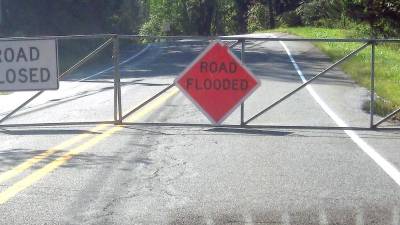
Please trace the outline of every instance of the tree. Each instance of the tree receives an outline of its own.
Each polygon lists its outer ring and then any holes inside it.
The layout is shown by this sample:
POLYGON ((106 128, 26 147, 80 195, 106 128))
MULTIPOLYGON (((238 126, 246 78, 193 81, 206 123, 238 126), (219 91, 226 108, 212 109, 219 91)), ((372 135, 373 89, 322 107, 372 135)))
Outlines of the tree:
POLYGON ((190 34, 206 35, 204 36, 211 35, 211 34, 213 22, 215 22, 216 13, 218 5, 216 0, 200 1, 196 1, 190 0, 192 1, 187 1, 186 5, 187 7, 187 14, 190 21, 191 21, 190 26, 196 28, 195 31, 190 34))
POLYGON ((266 22, 265 27, 268 28, 272 29, 276 27, 276 25, 277 17, 282 15, 287 12, 293 11, 294 10, 300 5, 301 1, 299 0, 252 0, 251 5, 261 4, 264 5, 266 11, 263 15, 267 18, 261 19, 266 22))
MULTIPOLYGON (((321 20, 328 20, 331 24, 339 24, 335 21, 340 21, 341 20, 345 21, 345 17, 344 14, 345 10, 343 0, 309 0, 301 2, 299 7, 297 7, 296 11, 298 15, 300 15, 302 20, 305 25, 315 25, 321 20), (330 21, 334 21, 333 23, 330 21)), ((326 25, 326 23, 322 25, 326 25)))
POLYGON ((238 32, 241 33, 246 33, 247 31, 247 26, 248 12, 250 5, 253 2, 250 0, 235 0, 235 4, 237 9, 237 14, 236 19, 238 23, 238 32))
POLYGON ((180 35, 178 34, 193 35, 202 35, 206 36, 210 35, 230 33, 236 33, 239 29, 246 30, 246 17, 247 11, 243 9, 243 15, 239 16, 238 9, 235 0, 149 0, 149 18, 143 25, 141 29, 141 34, 151 34, 156 35, 167 34, 180 35), (168 33, 162 29, 165 24, 170 24, 171 29, 168 33), (244 25, 239 25, 244 22, 244 25))
POLYGON ((375 37, 381 33, 392 33, 386 28, 393 29, 399 29, 400 9, 400 2, 397 0, 345 0, 345 5, 347 10, 347 14, 352 18, 358 21, 366 22, 370 25, 371 29, 371 35, 375 37))
POLYGON ((1 31, 2 35, 56 35, 79 34, 102 33, 137 33, 137 31, 146 18, 146 0, 112 0, 114 1, 101 0, 3 0, 2 3, 4 15, 3 16, 4 20, 1 27, 1 31))

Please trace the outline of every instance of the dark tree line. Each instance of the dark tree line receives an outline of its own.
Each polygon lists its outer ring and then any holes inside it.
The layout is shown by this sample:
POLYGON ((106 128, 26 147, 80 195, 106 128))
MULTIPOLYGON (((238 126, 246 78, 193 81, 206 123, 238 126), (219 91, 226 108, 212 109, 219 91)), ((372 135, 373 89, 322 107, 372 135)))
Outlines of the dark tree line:
POLYGON ((348 15, 355 20, 368 23, 372 29, 373 35, 386 34, 393 35, 399 32, 400 28, 400 0, 365 0, 359 1, 344 0, 348 15))
POLYGON ((102 33, 128 33, 137 32, 147 17, 143 7, 144 0, 81 0, 1 0, 1 5, 2 15, 0 27, 0 31, 2 35, 52 35, 102 33))
POLYGON ((303 25, 320 26, 346 26, 349 22, 368 24, 375 35, 379 34, 396 35, 400 27, 400 0, 394 0, 111 0, 0 0, 1 11, 0 35, 4 36, 17 35, 55 35, 76 34, 109 33, 168 35, 219 35, 251 32, 260 29, 270 29, 279 26, 299 26, 303 25))

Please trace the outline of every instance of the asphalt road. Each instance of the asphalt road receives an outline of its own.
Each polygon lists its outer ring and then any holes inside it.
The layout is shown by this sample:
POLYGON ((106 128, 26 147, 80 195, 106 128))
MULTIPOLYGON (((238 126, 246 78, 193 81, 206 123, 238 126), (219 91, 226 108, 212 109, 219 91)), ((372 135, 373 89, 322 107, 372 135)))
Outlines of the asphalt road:
MULTIPOLYGON (((7 128, 0 128, 0 224, 324 224, 400 224, 400 150, 400 130, 358 130, 279 128, 270 126, 336 126, 367 127, 369 116, 362 108, 369 96, 368 90, 358 86, 339 70, 335 69, 312 85, 312 89, 304 89, 252 122, 250 128, 193 126, 119 126, 109 125, 7 128)), ((245 102, 245 117, 249 118, 302 83, 301 74, 308 79, 333 62, 309 43, 248 41, 246 45, 246 65, 262 82, 262 86, 245 102), (288 50, 293 58, 288 57, 288 50)), ((113 94, 112 73, 106 72, 92 76, 110 65, 106 65, 98 70, 78 72, 62 81, 60 90, 47 92, 6 123, 70 122, 111 120, 113 116, 113 94)), ((171 43, 166 42, 128 48, 123 53, 123 59, 135 56, 121 67, 122 81, 123 111, 128 111, 167 86, 207 46, 206 42, 184 40, 171 43)), ((181 93, 175 87, 126 120, 132 122, 208 124, 206 117, 181 93)), ((2 116, 31 93, 16 93, 0 97, 2 116)), ((223 124, 231 125, 240 123, 240 115, 237 109, 223 124)), ((397 126, 386 122, 385 127, 397 126)), ((235 54, 239 54, 239 48, 235 48, 235 54)))

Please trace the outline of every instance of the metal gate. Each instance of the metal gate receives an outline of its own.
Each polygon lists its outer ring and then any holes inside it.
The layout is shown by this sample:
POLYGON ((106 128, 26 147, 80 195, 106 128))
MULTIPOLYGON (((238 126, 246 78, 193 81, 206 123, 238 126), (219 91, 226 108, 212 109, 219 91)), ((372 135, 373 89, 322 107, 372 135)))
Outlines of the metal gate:
POLYGON ((187 36, 151 36, 129 35, 101 34, 103 35, 84 35, 62 36, 53 36, 36 38, 12 38, 0 39, 0 41, 7 40, 53 39, 58 42, 62 40, 83 39, 107 39, 107 40, 64 72, 58 76, 60 79, 75 71, 92 58, 108 46, 112 44, 113 48, 112 54, 113 66, 108 70, 113 70, 114 77, 113 81, 114 95, 113 103, 114 119, 109 121, 94 121, 61 123, 5 124, 3 123, 39 96, 45 91, 39 91, 23 103, 10 112, 0 120, 0 127, 42 126, 76 125, 95 124, 139 125, 174 126, 213 126, 208 124, 156 123, 133 123, 125 122, 126 118, 142 108, 175 86, 173 83, 168 86, 150 98, 144 101, 138 106, 124 115, 122 111, 122 106, 120 66, 120 48, 119 44, 120 40, 177 40, 188 39, 204 41, 210 41, 217 40, 230 42, 229 47, 241 46, 241 58, 243 62, 246 51, 246 41, 291 42, 330 42, 353 43, 361 43, 362 45, 334 63, 305 82, 270 105, 246 120, 244 118, 245 108, 243 103, 240 110, 240 124, 236 125, 226 125, 237 127, 272 127, 277 128, 285 126, 264 126, 250 125, 249 123, 278 105, 342 63, 351 58, 368 47, 370 47, 370 113, 369 125, 365 127, 336 127, 290 126, 290 128, 321 129, 378 129, 381 124, 390 119, 400 112, 400 108, 387 115, 387 116, 376 122, 374 120, 376 96, 375 91, 375 59, 376 55, 375 50, 377 44, 384 43, 400 43, 400 39, 336 39, 332 38, 322 39, 296 38, 258 37, 235 36, 227 37, 209 37, 187 36))

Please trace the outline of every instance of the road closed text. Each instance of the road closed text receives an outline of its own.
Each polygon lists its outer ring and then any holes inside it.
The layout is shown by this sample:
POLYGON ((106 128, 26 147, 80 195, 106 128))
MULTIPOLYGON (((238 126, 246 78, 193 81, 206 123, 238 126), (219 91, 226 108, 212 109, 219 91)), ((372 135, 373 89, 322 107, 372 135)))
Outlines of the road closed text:
POLYGON ((50 74, 49 69, 45 68, 20 68, 17 72, 13 69, 8 69, 5 74, 4 80, 0 80, 0 84, 4 84, 25 83, 48 82, 50 78, 50 74))
POLYGON ((58 71, 56 45, 54 40, 26 40, 22 41, 0 41, 0 90, 7 91, 39 90, 45 90, 58 89, 58 71))

